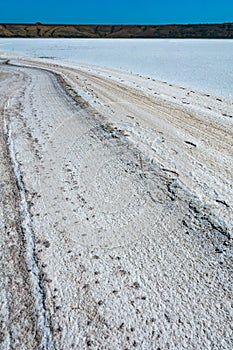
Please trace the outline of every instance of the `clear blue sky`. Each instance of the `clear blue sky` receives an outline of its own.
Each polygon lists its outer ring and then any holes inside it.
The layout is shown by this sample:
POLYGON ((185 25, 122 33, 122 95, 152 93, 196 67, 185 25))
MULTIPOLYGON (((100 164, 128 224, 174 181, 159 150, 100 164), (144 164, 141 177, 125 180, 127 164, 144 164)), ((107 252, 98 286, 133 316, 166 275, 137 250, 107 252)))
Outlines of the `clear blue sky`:
POLYGON ((1 0, 0 9, 0 23, 33 23, 38 22, 47 23, 102 24, 158 24, 181 23, 212 23, 233 22, 233 0, 141 0, 118 0, 114 1, 108 0, 49 0, 1 0))

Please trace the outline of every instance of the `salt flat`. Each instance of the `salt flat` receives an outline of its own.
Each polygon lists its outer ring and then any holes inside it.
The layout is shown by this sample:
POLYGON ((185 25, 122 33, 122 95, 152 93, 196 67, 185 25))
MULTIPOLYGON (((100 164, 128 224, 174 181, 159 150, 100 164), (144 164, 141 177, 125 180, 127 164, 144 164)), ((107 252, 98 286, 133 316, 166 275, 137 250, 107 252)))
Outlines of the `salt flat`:
POLYGON ((217 39, 116 39, 24 39, 16 38, 14 39, 0 39, 0 50, 12 52, 18 55, 26 55, 37 58, 42 57, 52 58, 54 60, 58 60, 83 63, 116 69, 120 69, 187 87, 213 94, 233 98, 233 40, 217 39))
POLYGON ((150 78, 113 69, 90 65, 41 59, 16 58, 11 54, 11 59, 1 66, 1 175, 2 187, 1 217, 3 256, 3 339, 3 348, 38 349, 130 349, 136 347, 140 349, 229 349, 231 342, 231 298, 232 216, 232 118, 233 112, 231 100, 150 78))

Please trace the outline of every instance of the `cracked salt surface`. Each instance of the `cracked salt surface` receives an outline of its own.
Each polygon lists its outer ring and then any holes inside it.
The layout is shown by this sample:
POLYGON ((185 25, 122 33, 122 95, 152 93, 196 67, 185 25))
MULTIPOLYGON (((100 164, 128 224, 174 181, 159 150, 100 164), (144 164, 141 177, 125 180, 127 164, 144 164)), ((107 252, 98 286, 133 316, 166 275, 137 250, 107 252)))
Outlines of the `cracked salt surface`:
MULTIPOLYGON (((30 212, 35 237, 38 262, 44 276, 44 289, 46 296, 46 310, 50 316, 54 343, 58 349, 130 349, 136 346, 143 350, 163 348, 180 349, 229 349, 232 341, 230 330, 231 320, 230 300, 231 296, 230 275, 231 240, 222 229, 213 224, 204 204, 208 203, 213 213, 227 221, 232 213, 231 183, 232 177, 231 147, 232 143, 232 119, 224 114, 232 115, 232 106, 227 99, 217 100, 213 97, 130 74, 108 69, 69 64, 60 65, 48 64, 43 60, 18 60, 14 59, 13 64, 0 67, 9 76, 2 84, 1 94, 6 100, 12 95, 17 95, 18 104, 10 111, 17 159, 21 165, 25 189, 31 193, 36 192, 30 212), (96 97, 83 94, 86 104, 80 100, 79 89, 87 92, 92 88, 96 97), (191 190, 202 199, 197 206, 190 194, 191 190), (171 96, 176 96, 177 102, 171 102, 171 96), (63 88, 57 79, 60 73, 63 88), (206 115, 206 106, 213 109, 206 115), (183 106, 182 98, 190 104, 183 106), (72 100, 64 91, 71 92, 72 100), (93 98, 99 102, 94 105, 93 98), (35 181, 36 175, 41 181, 35 181)), ((25 338, 21 338, 18 330, 13 333, 20 342, 21 348, 25 348, 25 338)), ((7 292, 12 292, 16 301, 20 297, 6 285, 7 292)), ((5 335, 9 334, 11 328, 4 327, 5 335)), ((22 331, 28 326, 22 323, 22 331)))

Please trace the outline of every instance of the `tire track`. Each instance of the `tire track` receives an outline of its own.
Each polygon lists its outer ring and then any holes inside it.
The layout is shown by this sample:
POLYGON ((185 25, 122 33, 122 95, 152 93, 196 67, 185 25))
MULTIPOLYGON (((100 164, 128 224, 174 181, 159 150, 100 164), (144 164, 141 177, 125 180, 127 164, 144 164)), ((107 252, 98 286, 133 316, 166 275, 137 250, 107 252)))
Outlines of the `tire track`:
MULTIPOLYGON (((10 160, 15 179, 14 179, 18 190, 17 197, 20 199, 18 204, 19 208, 20 225, 18 229, 20 230, 25 251, 24 255, 20 258, 25 258, 25 262, 29 273, 29 281, 32 292, 31 298, 32 296, 34 299, 34 305, 36 312, 38 331, 37 339, 41 338, 39 342, 38 349, 45 350, 55 350, 55 347, 53 343, 53 334, 47 310, 45 304, 46 295, 44 289, 43 277, 39 266, 36 251, 36 244, 32 221, 27 199, 27 191, 25 187, 22 173, 21 173, 19 164, 17 160, 15 147, 10 118, 12 118, 11 100, 9 98, 4 106, 3 115, 4 131, 7 141, 7 145, 9 152, 10 160)), ((19 113, 18 109, 17 113, 19 113)))

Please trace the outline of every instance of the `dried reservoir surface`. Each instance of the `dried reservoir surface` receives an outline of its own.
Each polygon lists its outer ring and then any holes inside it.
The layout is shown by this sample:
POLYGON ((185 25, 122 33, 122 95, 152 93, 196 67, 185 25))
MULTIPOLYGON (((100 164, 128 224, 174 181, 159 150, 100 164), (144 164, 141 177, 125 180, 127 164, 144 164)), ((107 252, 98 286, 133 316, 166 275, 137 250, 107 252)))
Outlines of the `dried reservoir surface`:
MULTIPOLYGON (((197 89, 193 81, 160 80, 150 72, 127 71, 128 67, 121 67, 94 60, 91 54, 83 60, 69 56, 65 45, 63 58, 57 55, 64 40, 19 40, 10 51, 13 40, 1 40, 0 89, 0 159, 1 291, 1 349, 46 349, 50 350, 91 349, 125 350, 130 349, 193 349, 230 350, 232 342, 232 223, 233 207, 232 184, 233 165, 232 156, 232 85, 218 80, 222 93, 218 93, 213 84, 209 93, 207 85, 197 89), (42 42, 49 52, 41 53, 42 42), (20 42, 29 50, 18 46, 20 42)), ((228 80, 233 76, 228 65, 218 69, 229 73, 228 80)), ((80 50, 90 42, 80 41, 80 50)), ((212 72, 207 80, 211 86, 212 72)), ((132 65, 134 60, 131 49, 132 65)))

